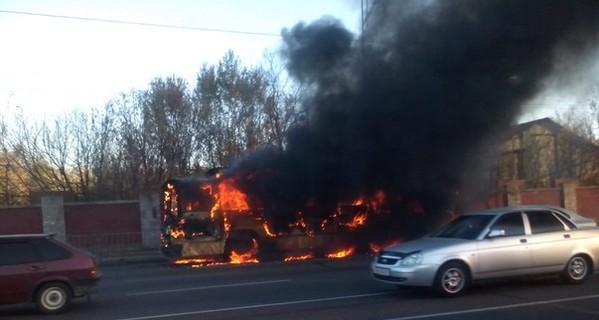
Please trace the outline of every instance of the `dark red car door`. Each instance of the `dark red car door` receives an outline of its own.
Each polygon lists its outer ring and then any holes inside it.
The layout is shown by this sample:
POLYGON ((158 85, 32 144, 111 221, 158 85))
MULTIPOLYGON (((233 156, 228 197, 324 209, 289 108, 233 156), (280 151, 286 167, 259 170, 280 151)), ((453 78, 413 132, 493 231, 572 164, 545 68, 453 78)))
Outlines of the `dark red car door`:
POLYGON ((45 264, 40 260, 31 243, 27 240, 16 240, 14 241, 0 243, 0 305, 30 302, 28 301, 34 285, 45 275, 45 264))

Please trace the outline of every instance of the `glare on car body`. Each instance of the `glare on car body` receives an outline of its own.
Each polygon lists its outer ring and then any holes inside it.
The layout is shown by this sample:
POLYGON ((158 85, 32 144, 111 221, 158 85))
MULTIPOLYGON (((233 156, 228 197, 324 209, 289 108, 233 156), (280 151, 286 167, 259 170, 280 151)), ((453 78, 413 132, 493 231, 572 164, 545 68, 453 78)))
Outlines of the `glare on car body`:
POLYGON ((567 283, 583 283, 599 265, 599 230, 595 221, 561 208, 545 206, 522 206, 495 209, 461 215, 438 231, 418 240, 387 248, 378 253, 371 267, 372 275, 377 280, 402 286, 420 286, 431 287, 443 296, 451 296, 463 293, 473 281, 516 276, 530 276, 550 274, 560 275, 567 283))

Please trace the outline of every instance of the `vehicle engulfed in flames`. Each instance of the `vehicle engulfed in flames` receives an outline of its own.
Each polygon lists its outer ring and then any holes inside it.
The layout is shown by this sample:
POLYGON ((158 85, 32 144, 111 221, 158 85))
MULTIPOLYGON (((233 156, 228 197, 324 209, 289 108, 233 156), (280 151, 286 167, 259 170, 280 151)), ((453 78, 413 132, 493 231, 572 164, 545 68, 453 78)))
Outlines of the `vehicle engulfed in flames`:
POLYGON ((161 249, 166 256, 180 263, 189 263, 203 265, 218 263, 253 263, 265 260, 293 261, 314 258, 342 258, 352 254, 354 250, 351 239, 352 232, 364 225, 371 206, 361 200, 345 206, 340 206, 332 213, 317 221, 308 220, 298 211, 296 219, 282 230, 274 230, 260 208, 252 208, 246 195, 235 187, 233 178, 225 178, 219 173, 210 176, 173 179, 166 181, 162 188, 161 215, 162 219, 161 232, 161 249))

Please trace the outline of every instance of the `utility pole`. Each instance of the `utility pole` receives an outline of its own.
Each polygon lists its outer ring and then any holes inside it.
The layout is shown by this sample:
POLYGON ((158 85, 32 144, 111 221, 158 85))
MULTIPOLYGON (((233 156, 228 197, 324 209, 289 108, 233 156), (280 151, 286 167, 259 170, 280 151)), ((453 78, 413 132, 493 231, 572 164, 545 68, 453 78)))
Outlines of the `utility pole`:
POLYGON ((366 38, 365 33, 366 28, 368 20, 370 16, 371 10, 376 0, 361 0, 361 24, 360 47, 361 45, 360 52, 360 63, 362 80, 364 80, 365 70, 366 70, 365 61, 366 56, 365 45, 366 45, 365 38, 366 38))

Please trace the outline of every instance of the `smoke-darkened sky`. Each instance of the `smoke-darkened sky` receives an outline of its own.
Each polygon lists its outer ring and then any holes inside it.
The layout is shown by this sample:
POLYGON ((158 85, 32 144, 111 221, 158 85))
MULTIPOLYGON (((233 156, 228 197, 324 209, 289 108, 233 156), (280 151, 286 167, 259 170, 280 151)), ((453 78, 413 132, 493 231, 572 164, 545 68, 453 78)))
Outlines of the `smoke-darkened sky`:
POLYGON ((299 24, 284 31, 284 50, 289 73, 304 84, 306 123, 289 131, 285 150, 263 150, 241 161, 235 169, 243 176, 252 177, 241 186, 251 197, 259 199, 270 216, 282 216, 312 206, 328 209, 339 202, 350 201, 361 195, 371 195, 381 190, 394 199, 418 199, 428 211, 439 212, 452 206, 466 176, 473 172, 480 154, 494 147, 492 138, 509 127, 520 113, 522 105, 541 90, 544 79, 551 75, 556 61, 565 56, 575 59, 595 46, 599 27, 599 1, 543 0, 480 1, 476 0, 416 1, 376 1, 370 13, 364 34, 358 40, 336 20, 328 18, 309 24, 299 24))

